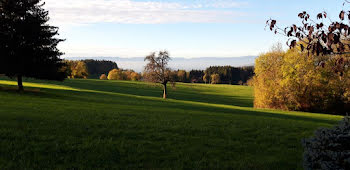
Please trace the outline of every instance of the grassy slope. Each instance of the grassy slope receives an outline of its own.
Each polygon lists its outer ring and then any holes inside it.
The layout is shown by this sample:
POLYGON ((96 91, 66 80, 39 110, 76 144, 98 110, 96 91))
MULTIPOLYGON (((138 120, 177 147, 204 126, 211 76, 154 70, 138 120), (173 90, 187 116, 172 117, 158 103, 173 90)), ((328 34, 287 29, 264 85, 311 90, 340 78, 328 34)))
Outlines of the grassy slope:
POLYGON ((342 117, 335 116, 305 113, 264 110, 257 110, 252 108, 252 91, 250 87, 220 85, 204 85, 178 84, 175 90, 170 90, 168 100, 162 100, 160 87, 138 82, 86 80, 68 80, 62 83, 58 82, 34 81, 25 84, 31 90, 21 94, 6 89, 15 84, 6 80, 0 80, 0 86, 5 87, 0 92, 0 169, 10 168, 15 169, 27 167, 37 169, 50 168, 113 168, 130 169, 141 168, 152 169, 159 168, 178 169, 182 168, 213 169, 233 168, 238 169, 292 169, 302 168, 302 152, 301 139, 312 135, 313 131, 319 127, 329 127, 342 117))

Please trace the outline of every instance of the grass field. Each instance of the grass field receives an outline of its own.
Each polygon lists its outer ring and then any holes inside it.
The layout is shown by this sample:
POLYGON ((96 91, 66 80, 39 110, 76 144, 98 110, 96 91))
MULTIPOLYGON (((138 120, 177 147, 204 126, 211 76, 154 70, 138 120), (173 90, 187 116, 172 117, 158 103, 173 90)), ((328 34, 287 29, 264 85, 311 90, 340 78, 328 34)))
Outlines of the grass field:
POLYGON ((54 82, 31 80, 25 84, 27 91, 21 94, 13 90, 15 82, 3 78, 0 82, 0 169, 93 169, 97 168, 106 169, 135 169, 139 168, 148 169, 302 169, 302 157, 303 149, 301 145, 301 140, 312 135, 314 130, 320 127, 328 127, 334 125, 342 117, 328 115, 294 112, 288 112, 268 110, 257 110, 252 108, 253 98, 252 88, 242 86, 177 84, 176 89, 169 89, 169 99, 165 100, 161 99, 162 91, 160 87, 140 82, 85 80, 67 80, 63 82, 54 82))

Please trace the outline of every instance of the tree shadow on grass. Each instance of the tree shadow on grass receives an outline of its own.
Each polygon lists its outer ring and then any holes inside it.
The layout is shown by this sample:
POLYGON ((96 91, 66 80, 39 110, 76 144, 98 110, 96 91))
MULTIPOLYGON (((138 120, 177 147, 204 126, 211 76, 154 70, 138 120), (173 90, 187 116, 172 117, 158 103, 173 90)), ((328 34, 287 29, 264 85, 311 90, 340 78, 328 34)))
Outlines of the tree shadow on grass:
MULTIPOLYGON (((84 91, 84 89, 81 91, 75 91, 59 89, 38 90, 27 88, 28 91, 25 91, 22 95, 41 98, 65 100, 65 101, 76 102, 97 103, 104 104, 109 103, 111 104, 116 103, 123 106, 131 108, 142 107, 157 110, 160 112, 167 110, 170 108, 182 110, 185 113, 196 113, 200 112, 205 113, 212 115, 217 114, 230 114, 266 118, 274 118, 288 120, 305 121, 309 122, 318 123, 335 124, 338 120, 338 118, 326 119, 328 118, 315 117, 311 116, 312 114, 308 116, 300 112, 300 115, 293 115, 276 111, 254 110, 241 107, 237 107, 229 105, 217 105, 210 103, 206 103, 202 102, 181 100, 176 99, 164 100, 160 98, 147 96, 142 96, 131 94, 126 94, 114 92, 107 91, 100 91, 96 90, 92 91, 84 91), (135 106, 135 102, 143 103, 135 106)), ((2 90, 3 92, 10 93, 19 93, 14 90, 2 90)))
MULTIPOLYGON (((144 96, 157 97, 161 98, 163 94, 162 93, 162 87, 152 84, 137 83, 133 82, 123 81, 108 81, 86 80, 77 80, 71 81, 67 80, 64 84, 60 82, 53 82, 54 84, 59 85, 63 85, 81 89, 94 90, 109 92, 113 92, 133 95, 144 96)), ((199 92, 204 92, 197 89, 192 89, 189 87, 185 90, 180 88, 172 89, 170 87, 168 97, 169 99, 184 100, 209 103, 216 104, 222 104, 235 106, 246 107, 253 107, 253 97, 247 97, 231 95, 230 96, 226 95, 204 94, 199 92)))
MULTIPOLYGON (((163 94, 162 93, 162 88, 160 85, 148 83, 140 82, 118 81, 104 81, 88 79, 88 80, 83 79, 67 80, 63 82, 53 81, 40 80, 25 78, 24 81, 27 82, 39 83, 57 85, 62 86, 66 86, 77 89, 94 90, 102 91, 107 92, 113 92, 134 95, 142 96, 157 97, 161 98, 163 94)), ((184 100, 190 101, 201 102, 216 104, 222 104, 235 106, 246 107, 253 107, 253 98, 248 96, 211 94, 204 94, 201 92, 207 92, 189 86, 189 87, 180 88, 172 89, 170 87, 168 97, 169 99, 184 100)), ((0 80, 14 81, 15 80, 4 77, 0 77, 0 80)))

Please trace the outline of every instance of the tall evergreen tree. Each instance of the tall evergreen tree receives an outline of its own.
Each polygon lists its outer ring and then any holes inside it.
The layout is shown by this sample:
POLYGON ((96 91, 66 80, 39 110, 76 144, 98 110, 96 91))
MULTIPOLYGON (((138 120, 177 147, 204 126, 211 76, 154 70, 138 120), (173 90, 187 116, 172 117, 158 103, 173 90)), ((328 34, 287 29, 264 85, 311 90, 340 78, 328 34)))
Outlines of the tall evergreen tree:
POLYGON ((23 91, 22 77, 30 77, 39 79, 58 80, 63 80, 66 76, 64 72, 61 69, 64 64, 60 58, 62 54, 57 48, 57 45, 64 40, 56 38, 54 37, 58 35, 58 28, 51 26, 47 23, 49 20, 48 13, 49 12, 43 9, 44 3, 39 0, 0 0, 0 74, 4 74, 10 77, 17 77, 19 91, 23 91))

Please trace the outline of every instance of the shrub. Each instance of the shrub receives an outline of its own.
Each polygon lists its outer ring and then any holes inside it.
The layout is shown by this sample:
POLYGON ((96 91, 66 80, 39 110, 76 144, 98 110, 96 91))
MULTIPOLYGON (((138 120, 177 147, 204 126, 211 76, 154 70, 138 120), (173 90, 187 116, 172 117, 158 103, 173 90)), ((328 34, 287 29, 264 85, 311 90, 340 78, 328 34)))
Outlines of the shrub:
POLYGON ((114 69, 110 71, 108 75, 108 80, 121 80, 123 78, 122 71, 121 71, 117 69, 114 69))
POLYGON ((252 78, 247 81, 247 85, 253 87, 254 85, 254 79, 252 78))
POLYGON ((304 169, 322 169, 326 170, 337 169, 342 170, 350 169, 350 118, 348 117, 341 121, 339 125, 334 128, 330 129, 325 128, 317 130, 314 137, 304 140, 303 144, 305 148, 304 155, 304 169))
POLYGON ((141 75, 135 72, 132 72, 130 76, 131 78, 129 79, 133 81, 137 81, 141 80, 141 75))
POLYGON ((107 76, 104 74, 103 73, 100 77, 100 80, 107 80, 107 76))

